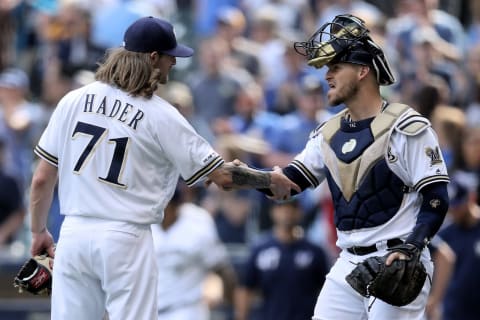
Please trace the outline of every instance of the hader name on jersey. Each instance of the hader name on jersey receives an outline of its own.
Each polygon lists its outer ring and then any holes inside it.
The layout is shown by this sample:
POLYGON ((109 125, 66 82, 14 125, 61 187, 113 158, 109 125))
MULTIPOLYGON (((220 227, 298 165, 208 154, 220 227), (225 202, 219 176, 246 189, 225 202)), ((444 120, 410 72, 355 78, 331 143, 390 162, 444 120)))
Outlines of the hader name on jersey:
POLYGON ((86 94, 85 99, 84 112, 90 113, 94 113, 98 114, 115 119, 126 124, 130 127, 136 130, 139 123, 144 117, 144 112, 140 109, 128 103, 125 103, 117 99, 107 101, 107 95, 100 99, 96 98, 96 94, 86 94))

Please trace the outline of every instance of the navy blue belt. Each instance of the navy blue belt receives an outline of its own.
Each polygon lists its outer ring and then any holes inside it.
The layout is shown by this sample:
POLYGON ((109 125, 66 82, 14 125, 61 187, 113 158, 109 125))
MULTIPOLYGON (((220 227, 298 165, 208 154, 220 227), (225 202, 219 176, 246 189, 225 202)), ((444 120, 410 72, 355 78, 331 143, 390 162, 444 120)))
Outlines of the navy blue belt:
MULTIPOLYGON (((357 255, 365 255, 378 251, 376 244, 374 244, 370 246, 356 246, 347 248, 346 250, 351 253, 357 255)), ((387 240, 387 248, 390 248, 404 243, 403 242, 402 240, 398 238, 393 238, 395 239, 391 239, 387 240)))

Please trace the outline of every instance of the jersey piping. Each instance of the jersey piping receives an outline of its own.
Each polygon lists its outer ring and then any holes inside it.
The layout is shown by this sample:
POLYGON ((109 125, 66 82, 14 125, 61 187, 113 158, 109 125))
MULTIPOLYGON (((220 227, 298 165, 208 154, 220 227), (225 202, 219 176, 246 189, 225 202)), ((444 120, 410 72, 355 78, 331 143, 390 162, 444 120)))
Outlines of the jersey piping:
POLYGON ((203 177, 209 174, 224 163, 224 160, 219 156, 215 157, 210 163, 203 168, 198 171, 190 178, 186 180, 186 185, 191 186, 193 185, 197 182, 203 177))
POLYGON ((40 157, 56 167, 58 167, 58 158, 52 155, 45 150, 39 146, 37 145, 34 150, 35 153, 40 157))

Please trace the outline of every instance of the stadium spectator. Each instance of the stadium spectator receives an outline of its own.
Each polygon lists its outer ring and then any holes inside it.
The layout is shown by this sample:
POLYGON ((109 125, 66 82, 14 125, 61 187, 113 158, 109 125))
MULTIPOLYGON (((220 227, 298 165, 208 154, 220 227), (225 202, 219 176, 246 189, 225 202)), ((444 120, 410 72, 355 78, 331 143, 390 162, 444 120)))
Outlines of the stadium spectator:
POLYGON ((222 39, 226 42, 229 49, 229 57, 230 63, 234 64, 237 68, 242 68, 246 70, 257 79, 260 73, 260 68, 256 50, 259 50, 253 46, 253 42, 245 36, 247 24, 246 18, 243 12, 238 8, 229 6, 219 9, 217 16, 217 28, 214 37, 222 39))
POLYGON ((469 88, 468 94, 466 95, 467 99, 465 103, 465 110, 466 114, 467 122, 470 126, 480 126, 480 43, 468 50, 467 60, 466 64, 464 68, 469 88))
POLYGON ((278 127, 276 136, 271 143, 272 145, 272 151, 263 157, 263 165, 266 167, 272 167, 275 165, 283 166, 288 164, 293 158, 298 153, 303 149, 304 145, 310 134, 317 126, 327 120, 332 115, 326 108, 326 99, 324 94, 322 81, 313 75, 309 75, 302 78, 299 82, 299 87, 295 90, 292 97, 295 108, 293 111, 285 115, 282 120, 282 124, 278 127))
POLYGON ((229 116, 234 113, 233 106, 239 86, 238 80, 225 67, 224 63, 228 53, 228 47, 226 42, 219 39, 210 38, 202 40, 199 46, 199 61, 197 69, 187 77, 187 83, 191 89, 193 97, 193 103, 197 106, 196 113, 207 121, 211 126, 216 118, 229 116))
MULTIPOLYGON (((121 47, 125 27, 141 16, 158 15, 173 20, 178 42, 187 42, 206 52, 207 59, 178 59, 169 79, 188 83, 191 87, 187 90, 174 86, 158 95, 173 101, 197 131, 211 142, 221 139, 227 157, 254 157, 261 160, 277 154, 275 140, 285 150, 296 145, 295 141, 310 130, 293 114, 276 118, 273 125, 277 128, 261 138, 243 135, 228 139, 226 135, 209 135, 205 124, 218 117, 227 118, 237 114, 233 108, 242 84, 254 81, 266 95, 266 106, 280 114, 301 109, 302 100, 316 100, 320 95, 305 94, 299 80, 305 78, 304 70, 318 78, 323 78, 326 71, 310 69, 292 54, 293 39, 300 39, 316 30, 325 16, 337 14, 340 10, 357 15, 364 20, 374 40, 386 53, 399 84, 381 88, 382 95, 391 102, 404 102, 439 119, 432 121, 440 139, 446 143, 441 146, 443 156, 454 174, 469 183, 480 179, 480 130, 479 48, 480 38, 480 0, 397 0, 391 1, 369 0, 196 0, 0 0, 0 73, 14 69, 23 69, 28 77, 30 92, 26 97, 27 102, 43 106, 43 118, 52 112, 60 99, 70 90, 86 83, 96 67, 95 50, 87 50, 94 55, 85 55, 85 46, 121 47), (461 135, 457 131, 462 109, 467 126, 461 135), (188 90, 192 91, 192 108, 182 108, 189 104, 188 90), (461 53, 462 59, 452 60, 454 50, 461 53), (266 65, 270 71, 269 82, 264 81, 266 65), (87 66, 91 71, 76 71, 80 65, 87 66), (276 131, 289 132, 279 140, 276 131), (89 21, 92 29, 88 35, 89 21)), ((236 268, 246 257, 247 247, 258 234, 271 224, 267 203, 272 203, 256 192, 219 192, 214 188, 208 188, 197 198, 188 200, 214 213, 216 225, 236 268)), ((17 181, 29 175, 32 150, 24 143, 27 135, 35 141, 40 137, 29 128, 20 134, 22 143, 11 143, 18 134, 5 121, 0 120, 0 138, 5 141, 6 170, 17 181), (28 171, 20 173, 20 166, 28 171)), ((314 219, 311 228, 305 230, 305 237, 321 245, 326 238, 334 255, 337 251, 335 230, 330 228, 334 211, 326 184, 309 198, 314 219)), ((56 242, 63 217, 59 214, 58 200, 54 200, 47 224, 56 242)), ((29 301, 19 307, 23 318, 31 317, 29 309, 39 313, 38 305, 29 301)), ((11 253, 14 260, 26 252, 14 246, 11 253)), ((25 123, 25 112, 19 112, 14 123, 25 123)), ((16 318, 2 313, 0 303, 0 318, 16 318)), ((45 121, 35 122, 35 127, 44 127, 45 121)), ((327 109, 335 114, 341 106, 327 109)), ((13 89, 0 88, 0 95, 13 89)), ((20 187, 21 194, 28 194, 28 189, 20 187)), ((12 289, 10 281, 1 288, 12 289)), ((6 109, 1 101, 2 119, 6 109)), ((29 240, 21 236, 26 248, 29 240)), ((245 94, 240 100, 248 101, 245 94)), ((256 127, 249 122, 249 129, 256 127)), ((37 119, 33 111, 32 120, 37 119)))
POLYGON ((454 46, 458 50, 460 50, 460 56, 463 56, 465 48, 465 30, 458 18, 444 11, 439 9, 439 0, 404 0, 403 3, 402 12, 397 12, 398 16, 390 21, 387 28, 387 33, 392 45, 399 51, 402 61, 411 62, 411 59, 413 38, 420 28, 433 28, 440 38, 454 46))
MULTIPOLYGON (((58 20, 62 28, 62 34, 60 38, 55 44, 55 49, 60 65, 61 72, 65 74, 73 74, 77 71, 82 70, 89 70, 94 71, 97 67, 97 62, 104 56, 105 48, 97 45, 92 42, 91 12, 77 4, 71 3, 61 7, 58 16, 58 20)), ((120 46, 120 42, 116 45, 120 46)))
POLYGON ((21 188, 25 188, 27 182, 30 178, 32 173, 33 155, 32 150, 48 120, 47 115, 43 107, 39 104, 30 100, 29 79, 26 73, 22 70, 18 68, 6 68, 0 75, 0 135, 5 143, 5 152, 4 169, 17 180, 21 188))
POLYGON ((287 73, 286 68, 278 67, 283 65, 284 54, 286 47, 285 43, 281 37, 281 31, 279 30, 280 18, 279 13, 273 8, 269 6, 264 6, 253 12, 251 19, 251 37, 258 49, 257 51, 261 70, 260 81, 264 91, 267 110, 271 111, 274 107, 280 85, 286 79, 287 73))
POLYGON ((152 233, 158 269, 158 320, 210 320, 210 308, 224 302, 232 303, 236 276, 225 247, 218 237, 214 222, 209 212, 197 205, 187 200, 186 193, 191 192, 184 184, 180 182, 173 197, 165 210, 165 216, 161 224, 152 225, 152 233), (216 288, 224 292, 225 300, 221 297, 215 296, 205 290, 205 286, 207 282, 212 273, 217 275, 221 281, 221 288, 216 288))
POLYGON ((468 1, 469 9, 471 16, 471 21, 468 23, 466 31, 466 39, 467 49, 473 47, 480 45, 480 2, 476 1, 468 1))
MULTIPOLYGON (((301 93, 304 78, 309 77, 315 77, 320 78, 318 75, 314 74, 308 69, 302 56, 297 54, 294 47, 289 44, 294 40, 290 40, 284 39, 286 47, 283 57, 286 70, 286 76, 281 83, 278 89, 278 93, 272 111, 284 115, 295 111, 297 102, 297 97, 295 97, 301 93)), ((289 38, 298 37, 304 37, 303 35, 293 34, 289 38)))
POLYGON ((265 320, 300 320, 311 319, 317 296, 324 282, 329 265, 325 252, 319 247, 313 244, 303 237, 303 231, 299 224, 301 220, 302 214, 299 204, 296 200, 273 205, 271 212, 273 223, 272 230, 255 243, 241 273, 241 284, 237 291, 235 301, 235 320, 248 320, 254 309, 259 308, 258 319, 265 320), (254 299, 258 293, 260 299, 254 299))
POLYGON ((467 181, 468 185, 478 185, 477 194, 477 200, 480 205, 480 126, 466 126, 458 137, 457 147, 454 151, 455 159, 455 170, 454 174, 462 179, 467 181))
POLYGON ((210 126, 207 122, 204 117, 199 116, 196 111, 191 90, 187 85, 177 81, 170 81, 167 85, 162 88, 157 89, 158 93, 179 110, 182 115, 188 120, 201 136, 205 138, 209 142, 213 144, 216 138, 210 126))
POLYGON ((438 237, 435 241, 436 250, 433 258, 436 266, 433 279, 432 289, 427 306, 427 312, 430 320, 476 320, 480 312, 480 306, 478 302, 478 297, 475 293, 480 285, 480 276, 478 272, 480 265, 480 208, 476 202, 477 195, 474 188, 460 179, 454 179, 449 186, 450 205, 449 216, 451 223, 438 232, 438 237))
MULTIPOLYGON (((213 124, 213 129, 217 137, 217 149, 228 159, 240 159, 243 161, 251 163, 257 167, 264 167, 261 159, 271 151, 270 146, 273 140, 277 139, 277 133, 281 125, 281 117, 277 114, 266 109, 263 88, 254 81, 250 81, 241 84, 234 103, 234 114, 227 118, 218 118, 213 124)), ((266 201, 265 197, 257 193, 258 199, 253 201, 266 201)))
POLYGON ((23 224, 23 220, 26 212, 25 209, 23 191, 17 181, 11 176, 7 174, 3 168, 4 152, 5 145, 2 139, 0 139, 0 247, 6 246, 12 243, 13 240, 16 239, 17 235, 23 224))
POLYGON ((0 4, 0 31, 2 35, 0 38, 0 71, 7 67, 12 63, 15 50, 14 51, 13 40, 16 35, 15 30, 14 18, 12 12, 14 5, 11 1, 5 1, 0 4))

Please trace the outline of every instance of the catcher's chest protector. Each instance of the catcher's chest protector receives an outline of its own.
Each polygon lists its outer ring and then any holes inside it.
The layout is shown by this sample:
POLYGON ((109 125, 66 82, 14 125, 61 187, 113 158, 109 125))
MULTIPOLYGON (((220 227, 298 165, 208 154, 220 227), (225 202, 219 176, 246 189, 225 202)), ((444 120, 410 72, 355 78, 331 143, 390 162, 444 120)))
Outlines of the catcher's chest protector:
POLYGON ((325 123, 320 130, 324 138, 321 147, 327 169, 326 177, 334 199, 335 209, 335 223, 338 230, 345 231, 356 229, 373 227, 383 224, 396 214, 402 202, 404 192, 408 190, 403 181, 390 170, 387 163, 389 141, 394 126, 401 116, 412 109, 406 105, 400 104, 390 104, 377 117, 357 122, 348 122, 343 119, 347 111, 347 109, 325 123))

